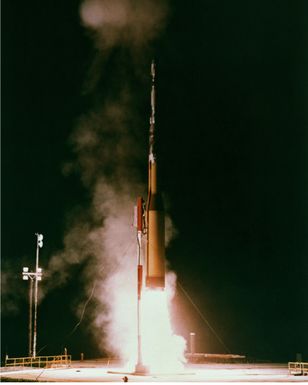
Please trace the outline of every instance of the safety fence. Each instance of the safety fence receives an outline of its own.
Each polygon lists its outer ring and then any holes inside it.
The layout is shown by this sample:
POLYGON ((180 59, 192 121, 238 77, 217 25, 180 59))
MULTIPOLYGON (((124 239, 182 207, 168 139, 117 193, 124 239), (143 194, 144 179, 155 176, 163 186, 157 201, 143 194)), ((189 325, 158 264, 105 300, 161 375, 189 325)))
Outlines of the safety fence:
POLYGON ((12 358, 6 357, 5 362, 5 367, 21 367, 19 366, 26 367, 28 366, 33 367, 43 367, 45 368, 63 366, 71 366, 71 355, 58 355, 56 356, 48 356, 28 357, 24 357, 12 358))
POLYGON ((289 362, 288 365, 289 374, 296 375, 308 375, 308 362, 289 362))

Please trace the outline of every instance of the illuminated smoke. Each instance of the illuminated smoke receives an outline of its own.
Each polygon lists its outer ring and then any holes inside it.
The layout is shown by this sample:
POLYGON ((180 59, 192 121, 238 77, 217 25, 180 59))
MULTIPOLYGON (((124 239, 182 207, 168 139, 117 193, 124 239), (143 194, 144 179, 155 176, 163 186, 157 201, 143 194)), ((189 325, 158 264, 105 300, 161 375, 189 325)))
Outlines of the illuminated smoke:
POLYGON ((142 354, 144 364, 149 367, 151 373, 172 373, 180 371, 183 367, 184 359, 184 353, 186 346, 186 342, 182 337, 175 335, 172 327, 170 315, 170 304, 175 292, 176 276, 172 271, 166 274, 166 287, 165 291, 155 290, 144 290, 141 303, 142 315, 141 325, 142 343, 142 354))
MULTIPOLYGON (((67 163, 63 169, 65 175, 78 170, 82 182, 89 193, 91 204, 86 208, 82 208, 73 213, 69 221, 69 229, 64 239, 64 250, 51 258, 48 269, 51 275, 57 273, 57 284, 68 279, 70 267, 76 264, 84 263, 83 276, 88 294, 95 302, 87 312, 87 317, 91 319, 91 331, 95 333, 97 344, 103 349, 135 365, 137 350, 136 302, 137 284, 136 230, 133 226, 133 212, 137 196, 145 196, 146 189, 137 170, 146 162, 146 144, 142 132, 147 129, 146 121, 141 123, 134 101, 134 92, 128 79, 125 80, 112 96, 108 94, 103 101, 81 118, 71 137, 71 141, 76 157, 76 162, 67 163)), ((82 22, 94 35, 96 46, 102 50, 97 55, 104 53, 107 62, 106 50, 110 53, 112 48, 119 46, 132 47, 135 54, 137 49, 142 52, 146 44, 158 35, 164 24, 167 8, 164 2, 151 0, 84 0, 79 8, 82 22)), ((174 369, 183 359, 185 344, 183 338, 173 335, 168 308, 175 283, 175 275, 167 274, 167 291, 158 293, 146 292, 143 296, 144 317, 151 315, 152 319, 143 321, 144 351, 146 363, 150 364, 152 370, 174 369), (149 330, 153 325, 153 320, 158 317, 161 323, 158 329, 149 330), (161 342, 153 346, 150 336, 161 342), (162 360, 169 367, 163 369, 162 360)), ((170 240, 174 231, 170 218, 166 218, 166 240, 170 240)), ((76 311, 80 317, 85 312, 82 305, 76 311)), ((102 68, 95 67, 95 71, 102 72, 102 68)), ((99 80, 100 74, 95 74, 94 79, 99 80)), ((117 73, 108 73, 109 76, 117 76, 117 73)), ((126 67, 131 65, 125 62, 126 67)))
POLYGON ((181 370, 184 360, 183 353, 185 349, 185 342, 183 338, 174 334, 171 323, 170 316, 170 311, 167 296, 168 292, 162 291, 149 290, 144 292, 142 304, 143 308, 142 315, 142 343, 143 361, 145 365, 149 367, 152 373, 173 373, 181 370))
POLYGON ((90 0, 86 0, 81 4, 80 11, 81 18, 84 25, 95 33, 95 37, 96 43, 99 48, 105 49, 117 44, 124 44, 138 47, 143 46, 158 35, 164 26, 167 12, 166 2, 159 0, 90 0))
POLYGON ((21 298, 25 299, 28 293, 25 293, 24 287, 22 285, 18 285, 12 286, 12 282, 16 281, 16 274, 13 267, 6 261, 2 261, 1 278, 1 310, 3 314, 17 314, 20 309, 20 302, 21 298))

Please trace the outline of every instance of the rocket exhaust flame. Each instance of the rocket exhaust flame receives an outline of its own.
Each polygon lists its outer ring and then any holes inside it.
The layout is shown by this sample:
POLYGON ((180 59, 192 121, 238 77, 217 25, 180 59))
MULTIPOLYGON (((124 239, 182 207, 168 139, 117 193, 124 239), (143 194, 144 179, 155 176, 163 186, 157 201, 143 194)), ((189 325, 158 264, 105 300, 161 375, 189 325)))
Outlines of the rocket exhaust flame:
POLYGON ((149 367, 152 373, 169 373, 178 371, 183 368, 185 343, 184 339, 174 334, 171 326, 170 315, 167 296, 168 296, 167 290, 162 291, 158 290, 148 290, 144 291, 141 302, 142 304, 142 321, 141 325, 142 343, 142 352, 144 364, 149 367))
MULTIPOLYGON (((133 372, 137 374, 159 374, 174 373, 183 371, 185 360, 184 353, 186 346, 186 342, 183 337, 176 335, 173 331, 171 320, 170 311, 171 300, 174 292, 174 273, 167 273, 166 278, 166 286, 165 290, 153 290, 143 287, 140 306, 140 340, 137 341, 141 343, 140 352, 136 349, 136 343, 131 345, 130 357, 124 372, 133 372), (139 363, 138 359, 138 353, 142 353, 142 357, 139 363)), ((135 334, 135 342, 138 336, 135 334)))

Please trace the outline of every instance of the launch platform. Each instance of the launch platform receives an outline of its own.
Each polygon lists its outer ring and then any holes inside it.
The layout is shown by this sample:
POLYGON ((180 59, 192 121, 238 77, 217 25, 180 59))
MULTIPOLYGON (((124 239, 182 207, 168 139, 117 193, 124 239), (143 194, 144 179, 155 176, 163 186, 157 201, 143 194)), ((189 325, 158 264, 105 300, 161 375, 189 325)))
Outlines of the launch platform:
POLYGON ((0 378, 2 382, 6 381, 13 382, 26 381, 30 382, 34 381, 41 382, 144 382, 179 382, 183 383, 200 382, 271 382, 308 382, 308 376, 298 376, 290 374, 287 363, 273 364, 251 364, 247 363, 229 364, 217 364, 213 363, 201 364, 187 364, 179 374, 152 374, 141 376, 130 374, 123 375, 109 372, 124 372, 123 367, 120 362, 110 362, 107 360, 87 360, 83 361, 72 361, 70 368, 50 368, 46 369, 42 368, 1 368, 0 378))

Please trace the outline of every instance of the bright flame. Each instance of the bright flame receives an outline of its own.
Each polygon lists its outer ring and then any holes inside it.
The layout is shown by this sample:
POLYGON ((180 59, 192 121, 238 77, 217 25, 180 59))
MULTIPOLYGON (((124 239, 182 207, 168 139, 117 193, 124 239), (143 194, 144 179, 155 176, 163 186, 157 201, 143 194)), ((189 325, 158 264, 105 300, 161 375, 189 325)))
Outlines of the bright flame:
POLYGON ((171 324, 168 303, 168 294, 166 291, 144 290, 141 304, 141 326, 142 352, 143 364, 148 367, 152 373, 172 373, 180 371, 183 367, 184 360, 185 341, 182 337, 175 335, 172 329, 171 324))
MULTIPOLYGON (((186 361, 184 355, 186 347, 186 342, 184 338, 175 334, 172 327, 170 314, 171 308, 171 301, 175 292, 176 275, 170 271, 166 276, 166 287, 164 291, 158 290, 150 290, 143 287, 141 298, 140 311, 141 352, 141 363, 148 368, 149 373, 176 373, 183 370, 183 365, 186 361)), ((138 361, 137 352, 137 308, 131 305, 136 301, 127 301, 129 296, 132 300, 132 294, 136 296, 136 287, 132 293, 120 297, 122 302, 124 297, 126 298, 126 303, 130 303, 132 312, 127 313, 125 317, 121 317, 127 325, 126 332, 123 336, 121 346, 121 357, 127 360, 126 371, 134 372, 138 361)))

